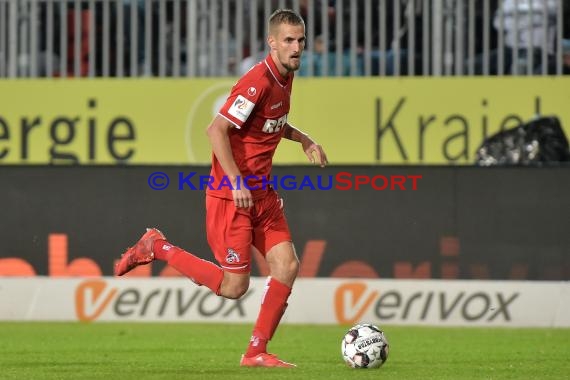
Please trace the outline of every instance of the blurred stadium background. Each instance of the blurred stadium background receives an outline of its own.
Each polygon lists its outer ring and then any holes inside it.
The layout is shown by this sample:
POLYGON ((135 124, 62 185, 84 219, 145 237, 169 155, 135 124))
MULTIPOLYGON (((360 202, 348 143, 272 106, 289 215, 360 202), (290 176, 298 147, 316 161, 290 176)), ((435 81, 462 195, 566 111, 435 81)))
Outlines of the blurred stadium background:
MULTIPOLYGON (((290 120, 313 136, 325 147, 332 165, 325 169, 311 167, 296 144, 282 143, 275 158, 277 176, 335 176, 342 172, 355 176, 405 176, 405 186, 378 190, 369 185, 347 191, 281 190, 301 264, 301 272, 284 322, 288 324, 321 324, 344 326, 364 320, 384 326, 569 328, 570 324, 570 176, 568 140, 570 117, 570 2, 559 0, 356 0, 352 1, 192 0, 0 0, 0 299, 0 321, 252 323, 255 319, 267 269, 260 260, 254 261, 252 287, 242 301, 223 301, 178 276, 178 272, 158 264, 138 268, 124 280, 111 277, 114 260, 149 226, 160 227, 173 242, 207 259, 213 259, 205 238, 203 192, 184 187, 180 178, 209 173, 210 149, 204 130, 237 78, 268 53, 264 43, 266 18, 277 7, 290 7, 302 13, 307 25, 307 46, 293 92, 290 120), (150 188, 149 176, 161 171, 171 182, 161 191, 150 188), (419 178, 414 189, 410 175, 419 178)), ((7 333, 10 323, 0 326, 7 333)))

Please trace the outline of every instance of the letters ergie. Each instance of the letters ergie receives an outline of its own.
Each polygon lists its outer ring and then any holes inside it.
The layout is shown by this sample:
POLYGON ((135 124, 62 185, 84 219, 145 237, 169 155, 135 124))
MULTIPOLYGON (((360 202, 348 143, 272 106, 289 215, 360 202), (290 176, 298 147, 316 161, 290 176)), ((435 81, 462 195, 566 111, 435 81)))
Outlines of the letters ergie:
POLYGON ((136 127, 132 119, 123 115, 116 115, 109 119, 102 118, 98 109, 96 99, 87 99, 87 111, 74 115, 21 115, 17 118, 9 118, 0 114, 0 160, 16 159, 23 163, 42 163, 48 161, 52 164, 57 163, 77 164, 82 163, 96 163, 102 160, 102 156, 108 156, 113 162, 120 163, 132 159, 135 153, 136 127), (45 156, 47 151, 47 160, 45 156))

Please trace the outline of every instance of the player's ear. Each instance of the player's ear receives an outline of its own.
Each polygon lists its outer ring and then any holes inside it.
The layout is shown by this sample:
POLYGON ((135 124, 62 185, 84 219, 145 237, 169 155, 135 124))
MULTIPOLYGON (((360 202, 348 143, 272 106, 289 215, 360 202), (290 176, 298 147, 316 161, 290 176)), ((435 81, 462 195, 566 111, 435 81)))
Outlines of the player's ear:
POLYGON ((271 50, 276 50, 276 41, 274 37, 270 34, 267 38, 267 42, 271 50))

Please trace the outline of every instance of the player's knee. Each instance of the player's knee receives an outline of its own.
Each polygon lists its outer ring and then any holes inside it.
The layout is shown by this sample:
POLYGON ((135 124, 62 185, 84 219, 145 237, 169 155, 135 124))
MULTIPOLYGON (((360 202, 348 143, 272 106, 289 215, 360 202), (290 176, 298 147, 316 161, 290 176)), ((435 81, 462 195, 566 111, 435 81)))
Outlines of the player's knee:
POLYGON ((225 294, 224 294, 226 298, 233 299, 238 299, 242 297, 247 292, 248 288, 248 284, 238 284, 226 290, 225 294))
POLYGON ((237 274, 228 272, 224 272, 224 278, 221 285, 220 290, 220 295, 226 298, 233 299, 238 299, 244 295, 247 291, 249 287, 249 274, 237 274))
POLYGON ((296 257, 289 260, 287 261, 282 263, 280 272, 284 274, 287 278, 291 278, 292 279, 296 278, 298 273, 299 273, 299 261, 296 257))
POLYGON ((295 257, 290 264, 290 268, 289 268, 292 275, 293 275, 296 277, 299 271, 299 265, 300 267, 299 260, 295 257))

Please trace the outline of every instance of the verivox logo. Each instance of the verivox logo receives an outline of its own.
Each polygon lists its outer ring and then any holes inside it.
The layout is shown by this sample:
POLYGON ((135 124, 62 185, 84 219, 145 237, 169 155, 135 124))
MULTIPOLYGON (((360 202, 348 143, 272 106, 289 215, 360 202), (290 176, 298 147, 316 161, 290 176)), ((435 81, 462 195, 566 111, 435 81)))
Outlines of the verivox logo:
POLYGON ((81 321, 92 321, 98 318, 116 295, 118 290, 115 288, 108 287, 105 281, 99 280, 89 280, 84 282, 83 282, 77 287, 75 295, 75 306, 77 318, 81 321))
POLYGON ((82 281, 77 287, 75 293, 75 310, 77 319, 86 322, 94 321, 103 317, 107 320, 123 320, 127 319, 146 320, 178 320, 189 314, 204 319, 213 319, 218 318, 235 321, 245 320, 251 312, 246 306, 247 300, 253 292, 251 288, 240 300, 230 300, 217 296, 209 290, 202 289, 192 286, 173 287, 167 284, 127 281, 107 281, 97 279, 82 281))
POLYGON ((387 289, 382 291, 368 288, 365 283, 355 282, 341 284, 336 290, 334 298, 335 313, 338 322, 344 324, 353 324, 362 320, 364 316, 372 317, 381 321, 422 323, 423 322, 441 323, 450 322, 468 322, 483 321, 490 324, 494 322, 512 322, 512 317, 510 308, 520 296, 519 292, 472 290, 454 290, 445 288, 437 289, 422 288, 422 290, 387 289))
POLYGON ((335 292, 335 312, 338 322, 342 324, 353 324, 361 320, 362 316, 369 308, 371 304, 378 295, 378 291, 367 291, 367 286, 362 283, 348 283, 339 286, 335 292))

